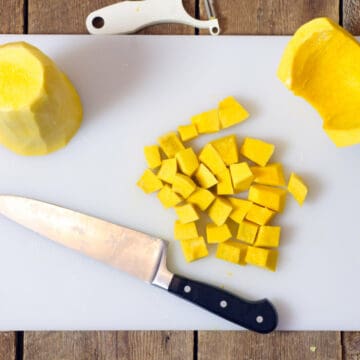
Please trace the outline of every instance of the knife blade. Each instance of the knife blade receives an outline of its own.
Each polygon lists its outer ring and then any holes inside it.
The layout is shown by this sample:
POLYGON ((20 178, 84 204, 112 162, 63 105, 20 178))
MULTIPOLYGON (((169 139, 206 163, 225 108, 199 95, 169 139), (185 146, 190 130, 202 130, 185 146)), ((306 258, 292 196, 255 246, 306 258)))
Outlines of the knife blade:
POLYGON ((246 300, 219 288, 174 274, 167 269, 166 260, 167 242, 161 239, 87 215, 68 209, 40 201, 16 196, 0 195, 0 214, 32 230, 45 237, 97 260, 104 262, 141 280, 164 289, 213 313, 241 326, 259 333, 269 333, 276 328, 278 320, 277 313, 273 305, 266 299, 255 301, 246 300))

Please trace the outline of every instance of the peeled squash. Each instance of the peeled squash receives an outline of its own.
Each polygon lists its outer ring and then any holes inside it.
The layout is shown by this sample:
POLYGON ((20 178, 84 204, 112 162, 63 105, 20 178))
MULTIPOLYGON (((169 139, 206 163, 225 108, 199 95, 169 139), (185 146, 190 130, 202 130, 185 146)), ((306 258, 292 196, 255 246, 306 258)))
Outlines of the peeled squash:
POLYGON ((346 146, 360 143, 360 45, 353 36, 333 21, 327 18, 318 18, 307 23, 299 28, 287 46, 281 60, 277 74, 280 80, 296 95, 303 97, 315 107, 323 119, 323 128, 332 141, 338 146, 346 146))
POLYGON ((25 42, 15 42, 0 46, 0 143, 10 150, 21 155, 44 155, 60 149, 67 144, 77 131, 82 121, 82 107, 80 98, 75 89, 65 74, 60 71, 54 62, 37 48, 25 42))

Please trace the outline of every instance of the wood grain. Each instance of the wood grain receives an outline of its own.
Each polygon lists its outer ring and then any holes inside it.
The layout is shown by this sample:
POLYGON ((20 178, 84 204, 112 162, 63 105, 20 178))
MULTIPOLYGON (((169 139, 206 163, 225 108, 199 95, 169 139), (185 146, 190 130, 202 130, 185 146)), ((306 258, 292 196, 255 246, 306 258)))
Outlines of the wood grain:
POLYGON ((343 26, 354 35, 360 35, 360 1, 358 0, 343 0, 342 5, 343 3, 343 26))
POLYGON ((344 332, 343 335, 343 360, 360 360, 360 332, 344 332))
POLYGON ((23 33, 24 29, 24 15, 23 0, 0 0, 0 33, 23 33))
MULTIPOLYGON (((313 18, 321 16, 327 16, 338 22, 339 16, 339 0, 255 0, 251 1, 247 0, 222 0, 215 3, 216 11, 219 18, 222 34, 243 34, 260 35, 258 34, 271 35, 292 34, 299 26, 313 18)), ((200 15, 202 19, 206 18, 206 14, 203 1, 200 1, 200 15)), ((202 35, 209 32, 201 30, 202 35)))
POLYGON ((137 360, 141 359, 152 360, 193 360, 193 332, 152 331, 114 332, 108 331, 106 332, 26 332, 24 336, 24 360, 137 360))
POLYGON ((310 359, 323 360, 341 360, 342 356, 341 347, 341 339, 340 332, 278 332, 267 335, 259 335, 248 332, 233 332, 201 331, 198 335, 198 360, 210 360, 214 359, 229 360, 233 359, 252 360, 306 360, 310 359))
POLYGON ((15 360, 16 347, 15 346, 16 336, 14 332, 4 332, 0 333, 0 360, 15 360))
MULTIPOLYGON (((29 33, 34 33, 41 34, 45 33, 70 34, 76 34, 87 33, 85 25, 85 21, 90 12, 100 8, 114 3, 114 0, 29 0, 28 10, 29 9, 28 21, 29 27, 29 33)), ((194 34, 194 28, 176 24, 166 24, 164 25, 157 25, 147 28, 139 33, 148 34, 194 34)), ((189 13, 195 15, 195 0, 185 0, 184 5, 189 13)))

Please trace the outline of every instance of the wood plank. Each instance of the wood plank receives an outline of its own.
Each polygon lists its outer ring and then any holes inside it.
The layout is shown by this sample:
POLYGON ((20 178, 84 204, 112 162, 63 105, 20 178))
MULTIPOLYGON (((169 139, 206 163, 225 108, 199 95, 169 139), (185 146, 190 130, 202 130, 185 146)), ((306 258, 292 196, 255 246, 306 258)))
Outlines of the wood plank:
POLYGON ((24 15, 23 0, 0 0, 0 33, 23 33, 24 27, 24 15))
MULTIPOLYGON (((339 20, 339 0, 259 0, 247 1, 249 0, 224 0, 215 2, 215 9, 219 18, 220 25, 222 34, 234 34, 269 35, 292 34, 299 26, 313 18, 321 16, 327 16, 337 21, 339 20)), ((200 15, 202 19, 206 19, 206 14, 203 1, 200 1, 200 15)), ((202 35, 209 32, 201 30, 202 35)))
POLYGON ((360 1, 352 0, 343 0, 343 26, 354 35, 360 35, 360 1))
POLYGON ((343 360, 359 360, 360 358, 360 332, 343 332, 343 360))
MULTIPOLYGON (((28 19, 29 27, 29 33, 63 33, 74 34, 87 33, 85 22, 86 18, 90 12, 100 8, 114 3, 114 0, 29 0, 29 15, 28 19)), ((150 27, 140 32, 144 34, 194 34, 194 28, 176 24, 167 24, 165 25, 158 25, 150 27)), ((185 0, 184 4, 189 13, 195 15, 195 0, 185 0)))
POLYGON ((86 332, 26 332, 24 336, 24 360, 56 360, 60 359, 73 360, 136 360, 140 359, 155 360, 193 360, 193 332, 156 331, 110 332, 86 332))
POLYGON ((0 335, 0 359, 3 360, 15 360, 16 352, 16 336, 15 332, 1 332, 0 335))
POLYGON ((201 331, 198 335, 198 360, 209 360, 216 359, 227 360, 239 358, 246 360, 254 359, 269 360, 305 360, 310 359, 325 360, 341 360, 342 356, 341 345, 341 337, 340 332, 277 332, 267 335, 260 335, 248 332, 236 331, 229 332, 209 331, 201 331))

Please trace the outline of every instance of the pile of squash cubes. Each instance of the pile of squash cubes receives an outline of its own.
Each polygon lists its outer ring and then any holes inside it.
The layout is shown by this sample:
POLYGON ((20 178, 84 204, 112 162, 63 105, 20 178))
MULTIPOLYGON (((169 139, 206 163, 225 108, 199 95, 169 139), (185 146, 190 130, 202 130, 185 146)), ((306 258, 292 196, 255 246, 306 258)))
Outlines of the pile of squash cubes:
POLYGON ((178 126, 178 132, 170 132, 158 138, 158 145, 145 146, 144 151, 148 167, 136 184, 147 194, 158 191, 157 196, 164 208, 174 208, 178 218, 174 225, 174 238, 180 241, 182 250, 186 260, 190 262, 208 255, 208 244, 217 244, 216 258, 242 265, 251 264, 275 271, 277 262, 281 227, 268 225, 276 214, 284 210, 288 190, 301 206, 307 194, 307 188, 300 177, 292 172, 287 188, 281 163, 268 163, 275 150, 274 145, 258 139, 248 138, 238 147, 235 135, 226 136, 207 143, 197 155, 192 147, 183 144, 203 134, 214 133, 242 122, 250 115, 233 97, 227 97, 219 103, 218 108, 193 116, 189 125, 178 126), (203 234, 199 235, 198 221, 200 212, 206 213, 209 221, 203 234), (233 195, 246 193, 248 198, 241 198, 233 195), (239 160, 239 152, 244 159, 239 160))

